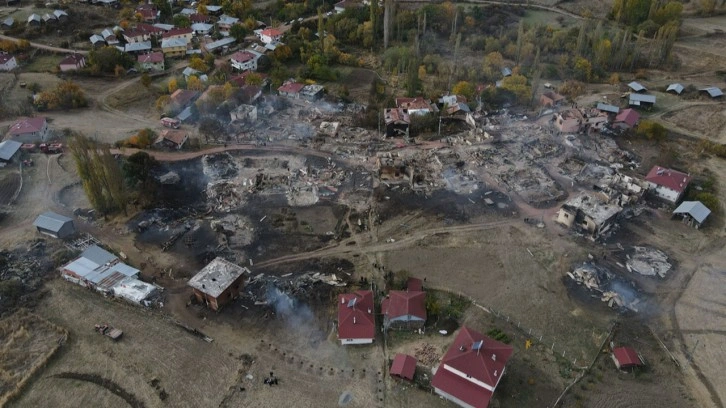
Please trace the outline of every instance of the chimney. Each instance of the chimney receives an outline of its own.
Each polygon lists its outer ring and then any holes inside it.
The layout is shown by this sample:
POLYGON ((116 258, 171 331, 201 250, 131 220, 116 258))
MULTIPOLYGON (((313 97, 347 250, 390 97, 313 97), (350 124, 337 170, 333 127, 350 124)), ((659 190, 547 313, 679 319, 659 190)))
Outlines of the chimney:
POLYGON ((368 309, 368 313, 371 314, 372 312, 372 311, 369 307, 368 309))
POLYGON ((354 315, 353 320, 353 324, 354 324, 358 323, 356 322, 356 318, 354 315))
POLYGON ((496 378, 498 375, 498 370, 495 370, 493 374, 496 378))
POLYGON ((495 361, 496 361, 496 355, 494 354, 492 354, 492 360, 495 361))
POLYGON ((463 352, 464 350, 465 352, 465 348, 464 345, 462 345, 459 347, 459 351, 463 352))
POLYGON ((344 304, 345 304, 345 299, 343 298, 341 298, 341 303, 344 304))

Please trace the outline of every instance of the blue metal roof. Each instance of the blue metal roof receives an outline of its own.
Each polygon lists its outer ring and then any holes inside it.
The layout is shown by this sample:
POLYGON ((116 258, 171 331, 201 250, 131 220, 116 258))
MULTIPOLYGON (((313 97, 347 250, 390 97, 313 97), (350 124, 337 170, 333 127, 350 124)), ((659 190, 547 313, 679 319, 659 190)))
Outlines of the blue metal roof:
POLYGON ((699 201, 684 201, 674 210, 673 214, 688 214, 700 224, 710 215, 711 211, 704 205, 699 201))

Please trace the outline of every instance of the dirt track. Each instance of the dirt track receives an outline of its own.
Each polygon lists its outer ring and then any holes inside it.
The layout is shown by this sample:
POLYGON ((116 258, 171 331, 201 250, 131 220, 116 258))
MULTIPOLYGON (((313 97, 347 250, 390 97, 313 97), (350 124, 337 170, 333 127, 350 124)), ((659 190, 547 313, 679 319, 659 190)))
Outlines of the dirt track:
MULTIPOLYGON (((51 46, 46 45, 34 42, 30 42, 30 46, 35 48, 61 53, 71 53, 88 54, 88 51, 80 50, 74 50, 70 49, 51 46)), ((17 38, 4 35, 0 35, 0 39, 4 40, 8 40, 16 42, 21 40, 17 38)))

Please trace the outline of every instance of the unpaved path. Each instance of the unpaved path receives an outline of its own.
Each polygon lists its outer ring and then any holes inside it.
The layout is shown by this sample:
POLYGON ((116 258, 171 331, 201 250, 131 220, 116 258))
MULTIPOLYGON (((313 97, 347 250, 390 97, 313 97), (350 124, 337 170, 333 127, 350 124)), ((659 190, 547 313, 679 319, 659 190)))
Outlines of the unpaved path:
MULTIPOLYGON (((88 51, 80 50, 76 50, 58 47, 51 46, 34 42, 30 42, 30 47, 61 53, 69 53, 88 54, 88 51)), ((18 43, 21 39, 4 35, 0 35, 0 39, 5 40, 13 41, 18 43)))

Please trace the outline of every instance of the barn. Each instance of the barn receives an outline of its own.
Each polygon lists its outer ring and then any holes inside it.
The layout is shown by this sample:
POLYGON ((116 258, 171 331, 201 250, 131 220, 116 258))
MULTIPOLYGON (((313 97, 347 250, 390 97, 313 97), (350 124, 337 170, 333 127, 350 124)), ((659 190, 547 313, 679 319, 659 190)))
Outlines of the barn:
POLYGON ((75 232, 75 228, 72 219, 56 213, 48 211, 39 215, 36 219, 33 224, 37 229, 38 232, 44 234, 57 238, 65 238, 74 234, 75 232))

